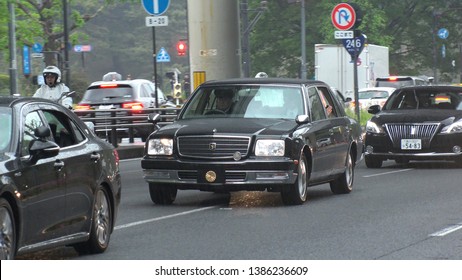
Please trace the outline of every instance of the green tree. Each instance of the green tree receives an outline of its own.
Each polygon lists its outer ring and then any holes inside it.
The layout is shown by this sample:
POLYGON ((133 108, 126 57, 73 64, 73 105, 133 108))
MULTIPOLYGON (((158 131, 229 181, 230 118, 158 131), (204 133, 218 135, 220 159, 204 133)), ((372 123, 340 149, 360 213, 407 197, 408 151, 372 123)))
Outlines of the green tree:
MULTIPOLYGON (((353 2, 359 6, 363 14, 363 19, 359 28, 367 37, 368 43, 390 47, 390 74, 419 75, 426 74, 432 77, 434 66, 441 74, 454 70, 451 64, 452 60, 460 61, 459 43, 461 45, 462 22, 459 17, 462 7, 460 0, 410 0, 406 1, 396 0, 358 0, 353 2), (445 25, 451 35, 444 41, 436 37, 436 31, 445 25), (442 57, 440 51, 444 43, 446 50, 446 58, 442 57)), ((269 9, 256 25, 251 35, 252 71, 266 71, 272 76, 282 76, 297 77, 300 70, 300 32, 300 3, 288 4, 288 0, 268 1, 269 9)), ((307 49, 308 77, 314 73, 314 43, 340 43, 332 37, 335 30, 330 19, 331 11, 339 1, 331 0, 316 1, 312 0, 305 0, 306 14, 306 45, 307 49)), ((260 0, 249 0, 250 6, 255 7, 259 5, 260 0)))

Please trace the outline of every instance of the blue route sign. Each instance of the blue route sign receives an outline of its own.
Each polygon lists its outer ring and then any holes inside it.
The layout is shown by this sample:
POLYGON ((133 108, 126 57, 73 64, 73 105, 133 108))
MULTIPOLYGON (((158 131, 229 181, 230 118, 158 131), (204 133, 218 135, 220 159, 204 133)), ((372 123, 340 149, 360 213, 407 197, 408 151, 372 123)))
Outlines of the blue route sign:
POLYGON ((41 53, 43 49, 43 46, 39 43, 34 43, 32 47, 32 51, 35 53, 41 53))
POLYGON ((438 30, 438 34, 439 38, 443 39, 447 39, 449 34, 449 32, 446 28, 442 28, 438 30))
POLYGON ((364 48, 366 36, 363 33, 359 36, 351 39, 342 39, 343 46, 344 46, 347 51, 351 56, 353 61, 354 59, 358 57, 364 48))
POLYGON ((28 46, 23 46, 23 74, 27 76, 31 74, 30 56, 30 51, 28 46))
POLYGON ((142 4, 147 13, 148 13, 152 15, 161 15, 166 12, 169 6, 170 2, 170 0, 141 0, 142 4))

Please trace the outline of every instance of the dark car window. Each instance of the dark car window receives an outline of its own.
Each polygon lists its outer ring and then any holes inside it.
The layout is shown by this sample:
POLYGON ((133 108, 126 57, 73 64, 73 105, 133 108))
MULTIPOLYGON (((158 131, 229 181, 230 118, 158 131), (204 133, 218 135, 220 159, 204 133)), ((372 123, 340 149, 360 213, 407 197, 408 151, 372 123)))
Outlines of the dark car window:
POLYGON ((21 152, 21 156, 28 156, 29 154, 29 146, 32 140, 37 139, 34 135, 34 133, 35 129, 39 127, 44 125, 41 118, 39 114, 36 110, 27 114, 25 119, 22 138, 21 152))
POLYGON ((385 105, 384 109, 388 110, 403 109, 455 109, 459 110, 462 109, 462 93, 455 91, 451 92, 446 90, 428 89, 424 90, 410 89, 408 90, 402 90, 392 95, 389 100, 385 105))
POLYGON ((428 85, 429 83, 425 80, 421 78, 417 77, 388 77, 386 78, 377 78, 376 81, 376 87, 389 87, 400 88, 408 86, 423 85, 428 85))
POLYGON ((9 145, 11 141, 12 131, 12 114, 11 109, 4 108, 0 108, 0 126, 1 130, 0 137, 0 152, 2 152, 6 151, 6 150, 9 145))
POLYGON ((333 99, 329 93, 328 89, 325 87, 318 87, 319 91, 322 103, 323 103, 323 108, 324 106, 326 116, 330 118, 337 117, 338 115, 333 99))
POLYGON ((311 112, 311 117, 313 121, 322 120, 320 119, 325 119, 325 114, 323 105, 318 93, 317 89, 314 87, 309 87, 308 90, 310 104, 311 112))
POLYGON ((112 86, 106 86, 102 87, 98 86, 87 89, 83 97, 81 102, 98 102, 105 101, 116 102, 119 100, 131 99, 133 95, 133 90, 130 86, 126 85, 116 85, 112 86))
POLYGON ((70 122, 66 115, 60 112, 48 110, 43 112, 48 122, 54 138, 54 140, 60 147, 64 147, 74 145, 84 140, 85 139, 82 133, 76 127, 72 122, 70 122))

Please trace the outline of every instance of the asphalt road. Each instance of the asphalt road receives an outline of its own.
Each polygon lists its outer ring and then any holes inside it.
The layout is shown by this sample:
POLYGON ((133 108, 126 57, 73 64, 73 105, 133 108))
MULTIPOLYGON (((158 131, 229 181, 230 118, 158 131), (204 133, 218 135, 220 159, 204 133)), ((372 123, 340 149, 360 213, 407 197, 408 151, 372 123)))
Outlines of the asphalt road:
POLYGON ((333 195, 327 184, 309 188, 309 201, 301 206, 283 206, 279 193, 255 192, 241 192, 229 194, 219 194, 195 191, 179 191, 174 206, 156 206, 150 201, 147 184, 142 178, 140 159, 122 160, 123 195, 118 218, 109 249, 104 254, 78 256, 72 248, 61 248, 24 256, 23 259, 171 260, 202 260, 206 259, 225 260, 284 260, 442 260, 449 259, 462 260, 462 171, 451 164, 425 162, 397 165, 388 160, 381 169, 367 169, 362 162, 356 169, 354 191, 346 195, 333 195))

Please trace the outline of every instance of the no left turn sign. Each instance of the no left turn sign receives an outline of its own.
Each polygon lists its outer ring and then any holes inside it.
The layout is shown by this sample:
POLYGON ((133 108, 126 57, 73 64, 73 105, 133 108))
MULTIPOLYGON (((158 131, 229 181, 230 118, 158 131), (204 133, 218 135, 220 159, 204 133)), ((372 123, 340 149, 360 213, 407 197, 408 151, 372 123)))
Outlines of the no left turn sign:
POLYGON ((342 30, 348 30, 352 28, 355 24, 356 22, 356 14, 355 9, 349 4, 345 3, 341 3, 336 5, 332 11, 331 15, 331 19, 333 24, 337 29, 342 30))

